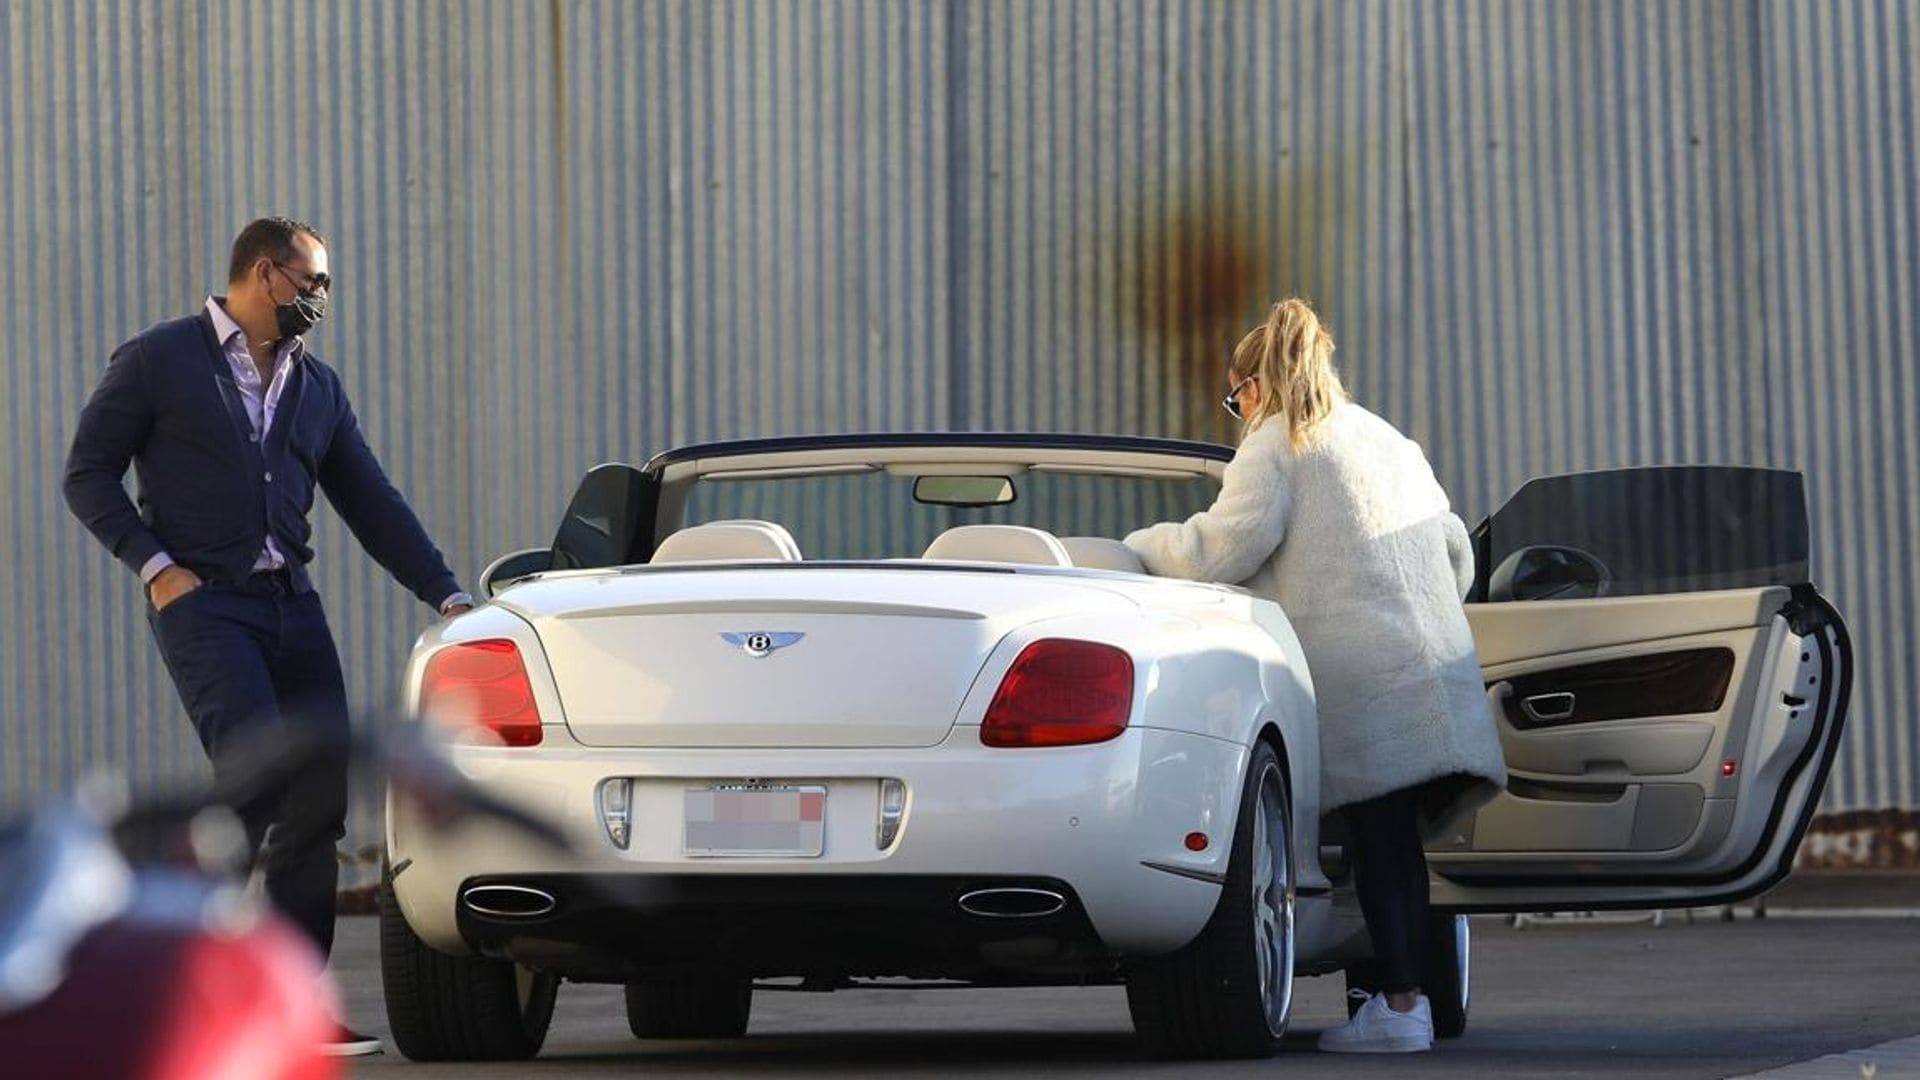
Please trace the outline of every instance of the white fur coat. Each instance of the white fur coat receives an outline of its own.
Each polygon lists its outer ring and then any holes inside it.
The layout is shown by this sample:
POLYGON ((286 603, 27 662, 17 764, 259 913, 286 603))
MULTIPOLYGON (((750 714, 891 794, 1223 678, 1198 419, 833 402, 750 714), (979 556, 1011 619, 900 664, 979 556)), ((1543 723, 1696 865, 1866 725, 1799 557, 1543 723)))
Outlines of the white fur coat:
POLYGON ((1357 404, 1342 404, 1319 428, 1306 449, 1292 450, 1283 421, 1267 423, 1249 433, 1228 466, 1215 504, 1183 522, 1162 523, 1131 533, 1124 541, 1155 575, 1239 584, 1278 601, 1296 630, 1315 685, 1321 735, 1323 811, 1422 785, 1422 827, 1430 834, 1495 795, 1505 782, 1504 764, 1461 599, 1473 578, 1470 540, 1418 445, 1357 404))

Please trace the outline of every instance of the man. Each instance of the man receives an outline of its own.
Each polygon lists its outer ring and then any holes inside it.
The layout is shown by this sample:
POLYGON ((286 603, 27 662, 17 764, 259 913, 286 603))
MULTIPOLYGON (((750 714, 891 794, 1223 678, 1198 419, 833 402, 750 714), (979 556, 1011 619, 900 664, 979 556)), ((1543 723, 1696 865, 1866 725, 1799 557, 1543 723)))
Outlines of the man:
MULTIPOLYGON (((338 747, 347 735, 348 714, 341 668, 324 612, 304 567, 311 559, 309 514, 317 484, 370 554, 421 599, 448 617, 473 605, 366 443, 337 373, 308 351, 302 338, 325 313, 331 281, 325 240, 309 225, 275 216, 250 222, 233 242, 226 296, 210 296, 198 314, 153 325, 118 348, 78 421, 63 485, 70 508, 92 533, 146 584, 149 627, 220 783, 232 783, 245 768, 246 749, 286 734, 338 747), (138 508, 121 483, 130 462, 138 479, 138 508)), ((264 873, 268 896, 327 955, 332 944, 337 876, 335 842, 344 835, 347 781, 344 756, 329 753, 324 764, 236 807, 264 873)), ((326 1050, 342 1054, 377 1053, 380 1043, 341 1026, 326 1050)))

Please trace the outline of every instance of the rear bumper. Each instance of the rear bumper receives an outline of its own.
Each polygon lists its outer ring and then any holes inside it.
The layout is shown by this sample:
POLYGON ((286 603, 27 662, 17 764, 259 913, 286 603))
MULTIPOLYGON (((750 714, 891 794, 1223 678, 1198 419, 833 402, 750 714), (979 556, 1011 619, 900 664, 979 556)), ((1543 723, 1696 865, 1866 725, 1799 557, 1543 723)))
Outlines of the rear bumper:
POLYGON ((1071 886, 1052 878, 913 875, 849 875, 801 878, 772 875, 546 875, 479 876, 463 884, 461 894, 503 885, 552 897, 553 910, 529 917, 487 914, 462 901, 456 917, 461 935, 476 951, 511 958, 579 981, 624 982, 677 970, 730 970, 749 977, 803 976, 831 980, 847 977, 906 976, 1007 984, 1111 976, 1119 960, 1099 938, 1071 886), (1016 897, 1058 897, 1057 912, 1036 903, 1032 915, 985 915, 963 911, 961 900, 1011 889, 1016 897))
MULTIPOLYGON (((606 948, 645 963, 718 948, 739 926, 774 926, 783 912, 805 926, 821 924, 818 898, 888 921, 888 936, 905 950, 914 927, 934 940, 960 943, 930 956, 978 956, 980 926, 954 908, 955 890, 976 882, 1047 881, 1071 900, 1071 933, 1062 924, 1039 936, 1113 956, 1157 955, 1177 949, 1199 933, 1217 902, 1233 831, 1246 750, 1218 739, 1156 729, 1132 729, 1107 744, 1005 751, 979 745, 977 729, 962 726, 942 746, 913 750, 604 750, 548 744, 538 748, 461 748, 455 756, 460 767, 488 790, 562 826, 575 842, 573 853, 537 848, 505 828, 478 821, 434 832, 404 803, 390 801, 387 827, 396 898, 414 932, 441 951, 606 948), (741 779, 826 786, 826 850, 817 858, 697 858, 682 852, 681 794, 686 788, 741 779), (680 938, 655 931, 627 937, 604 928, 619 921, 615 897, 657 897, 712 896, 740 919, 680 938), (526 925, 492 926, 465 910, 460 898, 476 882, 553 881, 564 887, 552 921, 536 934, 526 925), (617 850, 606 836, 594 799, 601 780, 635 777, 633 845, 617 850), (909 799, 897 840, 884 850, 875 845, 878 777, 903 780, 909 799), (1199 830, 1213 839, 1200 853, 1185 849, 1184 837, 1199 830)), ((672 901, 646 915, 649 926, 685 928, 686 912, 672 901)))

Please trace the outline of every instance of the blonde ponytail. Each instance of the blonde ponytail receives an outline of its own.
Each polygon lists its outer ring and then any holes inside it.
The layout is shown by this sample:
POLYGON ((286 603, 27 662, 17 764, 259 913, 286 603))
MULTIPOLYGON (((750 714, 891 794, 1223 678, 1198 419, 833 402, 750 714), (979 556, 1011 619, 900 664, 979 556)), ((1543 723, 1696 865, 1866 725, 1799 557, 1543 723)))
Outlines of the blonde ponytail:
POLYGON ((1349 397, 1331 361, 1335 341, 1305 300, 1291 298, 1272 305, 1267 323, 1248 332, 1234 349, 1230 369, 1232 382, 1257 375, 1260 402, 1247 419, 1249 432, 1278 417, 1286 423, 1291 444, 1297 451, 1309 441, 1314 428, 1349 397))

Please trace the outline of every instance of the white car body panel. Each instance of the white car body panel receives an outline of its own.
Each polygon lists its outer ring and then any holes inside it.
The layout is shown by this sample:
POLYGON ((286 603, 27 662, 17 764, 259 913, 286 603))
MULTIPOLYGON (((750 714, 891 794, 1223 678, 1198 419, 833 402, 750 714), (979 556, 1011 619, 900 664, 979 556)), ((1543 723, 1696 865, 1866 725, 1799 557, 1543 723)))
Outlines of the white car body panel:
POLYGON ((1145 858, 1210 874, 1224 872, 1222 847, 1195 854, 1180 846, 1187 827, 1229 829, 1246 753, 1232 744, 1175 732, 1138 730, 1100 746, 1049 749, 1009 764, 1005 751, 979 746, 976 729, 961 728, 947 744, 903 754, 896 750, 756 751, 548 749, 535 752, 476 750, 462 755, 462 767, 493 790, 567 828, 587 855, 560 856, 507 839, 492 827, 472 827, 436 839, 428 859, 404 841, 410 824, 403 809, 395 814, 395 860, 416 859, 395 881, 395 891, 416 934, 446 952, 464 952, 454 919, 460 882, 475 874, 553 872, 835 875, 848 873, 1043 875, 1073 884, 1103 940, 1122 953, 1152 954, 1175 950, 1200 930, 1218 898, 1218 885, 1142 866, 1145 858), (829 832, 822 858, 693 859, 679 852, 680 795, 693 781, 741 777, 827 785, 829 832), (593 785, 607 776, 636 776, 634 810, 637 838, 632 851, 615 851, 602 834, 592 800, 593 785), (904 780, 910 797, 900 836, 888 850, 877 850, 873 838, 878 777, 904 780))
POLYGON ((628 574, 509 591, 500 602, 533 625, 564 694, 566 722, 577 740, 595 746, 933 746, 945 739, 976 676, 995 644, 1018 626, 1074 613, 1117 615, 1138 609, 1123 593, 1081 583, 1010 580, 1011 575, 969 574, 960 588, 946 575, 866 570, 742 570, 728 573, 628 574), (725 633, 762 630, 802 633, 804 641, 756 659, 723 641, 725 633))

